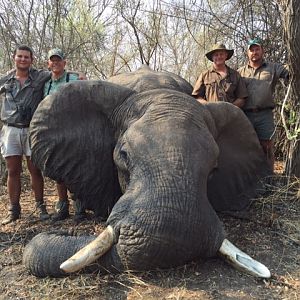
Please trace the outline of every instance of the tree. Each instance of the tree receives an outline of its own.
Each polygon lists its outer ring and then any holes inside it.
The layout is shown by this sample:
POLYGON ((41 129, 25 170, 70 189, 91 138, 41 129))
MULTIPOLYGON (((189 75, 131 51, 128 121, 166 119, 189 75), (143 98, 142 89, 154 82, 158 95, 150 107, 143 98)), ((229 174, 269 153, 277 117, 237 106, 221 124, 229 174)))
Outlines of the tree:
POLYGON ((300 135, 300 123, 299 119, 300 113, 300 89, 299 91, 300 81, 299 65, 300 57, 300 8, 298 0, 280 0, 279 3, 282 9, 283 14, 285 38, 288 51, 288 56, 290 71, 290 91, 288 99, 290 107, 290 122, 287 135, 289 140, 289 150, 287 159, 286 172, 288 174, 293 174, 300 178, 300 145, 299 141, 300 135))

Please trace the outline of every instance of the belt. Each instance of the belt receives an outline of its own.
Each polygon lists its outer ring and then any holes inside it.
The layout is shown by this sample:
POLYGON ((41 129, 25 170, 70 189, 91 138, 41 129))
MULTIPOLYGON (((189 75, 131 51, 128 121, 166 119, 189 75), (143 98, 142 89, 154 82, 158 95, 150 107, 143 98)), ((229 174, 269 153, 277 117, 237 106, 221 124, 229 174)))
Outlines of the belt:
POLYGON ((254 108, 250 109, 252 108, 248 109, 244 109, 244 112, 251 112, 255 113, 266 110, 271 110, 274 108, 268 107, 264 108, 254 108))
POLYGON ((29 126, 30 125, 18 124, 8 123, 4 122, 5 125, 10 127, 14 127, 22 129, 23 128, 28 128, 29 126))

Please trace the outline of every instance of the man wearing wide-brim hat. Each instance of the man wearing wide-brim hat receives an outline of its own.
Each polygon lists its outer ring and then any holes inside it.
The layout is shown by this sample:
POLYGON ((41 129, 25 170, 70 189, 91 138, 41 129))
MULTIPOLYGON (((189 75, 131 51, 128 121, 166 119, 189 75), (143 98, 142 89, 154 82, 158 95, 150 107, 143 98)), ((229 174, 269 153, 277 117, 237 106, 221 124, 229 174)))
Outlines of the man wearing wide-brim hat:
POLYGON ((219 42, 218 44, 214 45, 210 51, 206 53, 206 57, 213 63, 211 68, 201 73, 194 87, 192 94, 192 96, 202 103, 223 101, 231 103, 241 108, 244 104, 248 95, 245 83, 238 72, 227 66, 225 62, 231 58, 235 50, 227 49, 225 45, 219 42))

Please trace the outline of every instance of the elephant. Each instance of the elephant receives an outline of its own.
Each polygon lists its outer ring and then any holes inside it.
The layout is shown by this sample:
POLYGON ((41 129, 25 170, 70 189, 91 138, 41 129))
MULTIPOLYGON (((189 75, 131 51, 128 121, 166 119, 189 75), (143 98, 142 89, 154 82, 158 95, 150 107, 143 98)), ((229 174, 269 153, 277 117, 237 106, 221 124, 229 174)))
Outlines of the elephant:
POLYGON ((127 269, 138 271, 168 268, 185 264, 196 259, 211 257, 219 253, 238 268, 256 276, 267 278, 271 276, 267 268, 237 248, 227 240, 218 212, 240 211, 247 209, 263 178, 271 173, 254 130, 242 110, 226 102, 201 104, 191 96, 192 87, 186 80, 172 73, 152 70, 146 65, 133 72, 117 75, 105 81, 98 80, 68 83, 54 94, 47 97, 41 102, 32 119, 30 130, 33 162, 50 178, 63 182, 82 202, 86 208, 107 219, 105 230, 98 236, 74 236, 57 233, 39 233, 24 248, 23 262, 30 273, 40 277, 50 276, 59 277, 97 263, 97 268, 111 272, 121 272, 127 269))

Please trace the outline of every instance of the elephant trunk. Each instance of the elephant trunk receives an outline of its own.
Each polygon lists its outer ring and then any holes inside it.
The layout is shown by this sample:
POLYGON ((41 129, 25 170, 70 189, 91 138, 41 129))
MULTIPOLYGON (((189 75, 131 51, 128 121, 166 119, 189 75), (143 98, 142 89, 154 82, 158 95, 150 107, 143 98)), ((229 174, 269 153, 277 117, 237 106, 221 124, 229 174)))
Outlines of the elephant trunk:
MULTIPOLYGON (((60 265, 71 257, 83 248, 97 239, 95 236, 72 236, 64 234, 50 233, 40 233, 31 240, 25 247, 23 255, 23 263, 26 269, 32 274, 38 277, 61 277, 66 275, 66 272, 60 268, 60 265)), ((105 272, 107 271, 112 272, 121 271, 123 267, 115 250, 114 247, 110 251, 101 258, 101 265, 95 264, 90 266, 86 271, 98 271, 100 269, 105 272)), ((99 240, 95 242, 99 245, 99 240)), ((90 260, 88 264, 92 263, 90 260)))

